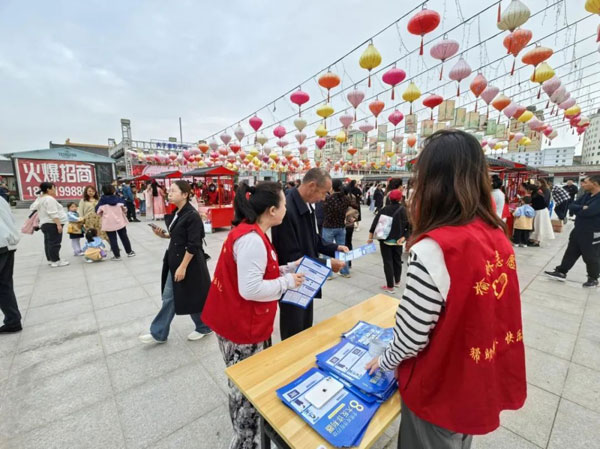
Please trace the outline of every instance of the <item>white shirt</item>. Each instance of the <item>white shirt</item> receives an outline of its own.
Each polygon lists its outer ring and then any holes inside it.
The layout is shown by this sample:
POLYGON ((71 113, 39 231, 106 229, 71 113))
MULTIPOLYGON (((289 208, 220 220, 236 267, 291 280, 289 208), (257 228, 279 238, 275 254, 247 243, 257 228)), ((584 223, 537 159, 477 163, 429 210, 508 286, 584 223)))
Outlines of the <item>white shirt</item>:
POLYGON ((54 219, 58 218, 61 224, 65 224, 69 221, 67 215, 62 205, 53 197, 49 195, 45 195, 38 197, 30 207, 30 210, 37 210, 40 223, 40 225, 50 223, 54 223, 54 219))
POLYGON ((266 302, 275 300, 282 296, 286 290, 295 287, 295 282, 291 272, 291 266, 280 266, 280 278, 265 281, 264 276, 267 266, 267 249, 261 237, 255 232, 251 232, 237 239, 233 246, 234 259, 237 264, 237 272, 239 293, 244 299, 253 301, 266 302))
POLYGON ((505 196, 503 192, 499 189, 493 189, 492 192, 492 197, 494 200, 498 217, 502 218, 502 213, 504 208, 505 200, 505 196))
POLYGON ((14 250, 20 239, 19 229, 18 231, 15 221, 8 202, 1 198, 0 199, 0 248, 6 247, 10 250, 14 250))

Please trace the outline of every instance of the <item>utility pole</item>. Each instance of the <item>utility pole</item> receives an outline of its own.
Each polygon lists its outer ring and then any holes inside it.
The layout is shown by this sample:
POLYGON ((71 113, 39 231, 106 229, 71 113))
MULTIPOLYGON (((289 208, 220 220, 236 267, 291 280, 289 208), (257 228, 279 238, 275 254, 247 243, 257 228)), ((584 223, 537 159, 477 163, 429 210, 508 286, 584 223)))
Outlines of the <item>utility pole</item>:
POLYGON ((180 135, 180 143, 183 144, 182 129, 182 121, 180 116, 179 119, 180 135))

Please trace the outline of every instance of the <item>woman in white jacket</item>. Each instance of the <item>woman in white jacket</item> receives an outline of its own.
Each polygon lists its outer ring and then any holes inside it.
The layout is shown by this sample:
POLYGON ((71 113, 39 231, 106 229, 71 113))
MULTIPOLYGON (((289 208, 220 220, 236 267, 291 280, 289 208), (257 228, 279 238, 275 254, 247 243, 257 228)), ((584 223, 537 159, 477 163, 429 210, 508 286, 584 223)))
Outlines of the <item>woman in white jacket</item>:
POLYGON ((37 211, 40 222, 40 226, 44 237, 44 245, 46 257, 51 267, 55 268, 69 265, 69 261, 60 261, 60 255, 63 227, 68 221, 67 215, 62 205, 55 199, 56 193, 56 185, 47 181, 40 184, 40 195, 29 208, 37 211))

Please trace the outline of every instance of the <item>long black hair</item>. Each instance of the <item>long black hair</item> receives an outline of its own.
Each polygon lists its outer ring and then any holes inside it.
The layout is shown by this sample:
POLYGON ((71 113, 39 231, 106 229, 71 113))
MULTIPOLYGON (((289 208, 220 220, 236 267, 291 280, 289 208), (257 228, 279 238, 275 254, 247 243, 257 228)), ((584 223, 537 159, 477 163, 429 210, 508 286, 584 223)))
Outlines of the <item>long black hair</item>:
POLYGON ((151 184, 152 190, 152 195, 155 197, 159 195, 158 190, 158 184, 154 179, 151 184))
POLYGON ((251 224, 255 223, 259 216, 271 207, 279 207, 281 200, 281 195, 282 187, 280 183, 268 181, 258 183, 256 186, 250 186, 246 183, 241 183, 236 194, 234 202, 235 219, 231 222, 235 226, 244 221, 251 224))
POLYGON ((103 184, 102 191, 103 195, 113 195, 117 192, 116 191, 115 187, 111 184, 105 184, 104 186, 103 184))
POLYGON ((194 193, 192 189, 192 186, 186 181, 182 180, 178 180, 173 182, 178 187, 182 193, 187 194, 186 202, 189 202, 192 197, 193 197, 194 193))
POLYGON ((51 189, 55 187, 55 184, 51 182, 42 182, 39 187, 39 192, 37 193, 45 194, 51 189))

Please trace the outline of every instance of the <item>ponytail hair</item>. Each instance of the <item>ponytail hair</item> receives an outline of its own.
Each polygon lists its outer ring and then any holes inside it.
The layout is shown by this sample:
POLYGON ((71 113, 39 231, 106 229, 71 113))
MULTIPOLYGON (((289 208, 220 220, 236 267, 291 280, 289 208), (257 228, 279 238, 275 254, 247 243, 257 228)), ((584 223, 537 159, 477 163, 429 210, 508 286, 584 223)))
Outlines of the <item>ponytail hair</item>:
POLYGON ((237 190, 234 202, 234 209, 235 217, 232 223, 234 227, 243 222, 253 224, 257 221, 258 217, 271 207, 279 207, 281 200, 281 194, 282 188, 280 183, 268 181, 258 183, 256 186, 250 186, 246 183, 241 183, 237 190))

